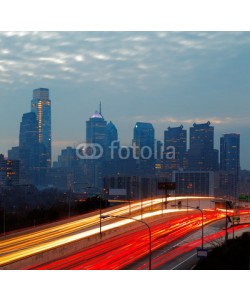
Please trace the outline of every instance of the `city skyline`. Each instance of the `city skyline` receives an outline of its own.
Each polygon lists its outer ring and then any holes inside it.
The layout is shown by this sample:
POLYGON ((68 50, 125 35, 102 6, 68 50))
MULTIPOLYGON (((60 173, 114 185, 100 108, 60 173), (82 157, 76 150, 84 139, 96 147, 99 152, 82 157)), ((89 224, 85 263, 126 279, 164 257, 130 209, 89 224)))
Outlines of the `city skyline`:
MULTIPOLYGON (((191 149, 190 148, 190 130, 192 130, 192 126, 196 125, 196 124, 200 126, 209 123, 210 125, 210 121, 205 122, 204 121, 206 120, 200 120, 200 122, 204 122, 205 123, 198 123, 200 124, 195 123, 191 125, 188 127, 184 127, 183 124, 179 124, 181 128, 182 126, 187 132, 187 150, 191 149)), ((118 141, 121 142, 121 147, 123 146, 127 147, 132 145, 134 143, 133 134, 134 129, 137 127, 137 124, 144 123, 152 125, 154 131, 154 124, 153 124, 149 122, 136 122, 133 129, 132 130, 131 136, 131 140, 124 144, 119 137, 119 130, 118 133, 118 141)), ((62 150, 70 146, 74 147, 78 146, 77 142, 72 143, 74 144, 65 144, 65 147, 59 148, 58 147, 58 152, 54 154, 52 162, 57 161, 61 151, 62 150)), ((220 146, 215 142, 220 142, 221 138, 225 135, 240 135, 240 133, 230 132, 226 132, 228 133, 224 133, 220 136, 218 141, 216 141, 216 138, 214 142, 216 146, 215 147, 219 152, 220 150, 220 146)), ((98 115, 100 115, 103 119, 104 121, 104 118, 101 113, 101 103, 100 101, 99 108, 99 113, 97 109, 96 109, 93 114, 89 118, 90 121, 93 117, 99 119, 98 115)), ((158 141, 164 143, 164 139, 165 133, 170 127, 169 127, 165 129, 164 130, 162 136, 158 135, 159 139, 155 138, 156 143, 158 141)), ((83 140, 84 142, 88 142, 87 131, 88 126, 87 125, 89 121, 87 120, 85 121, 86 125, 86 133, 83 140)), ((34 93, 34 91, 42 89, 47 90, 47 88, 37 88, 33 90, 34 93)), ((109 122, 113 125, 111 119, 109 122)), ((173 127, 174 129, 178 128, 178 125, 177 127, 173 127)), ((216 127, 215 129, 215 137, 216 135, 216 127)), ((16 144, 11 147, 16 147, 16 144)), ((52 148, 52 154, 53 152, 53 146, 52 148)), ((23 114, 27 114, 29 113, 25 113, 23 114)), ((157 133, 156 131, 156 135, 157 137, 157 133)), ((53 141, 52 139, 52 143, 53 145, 53 141)), ((104 122, 107 123, 107 121, 104 122)), ((8 157, 8 155, 5 156, 8 157)), ((10 150, 12 149, 7 149, 10 150)), ((243 169, 245 168, 240 168, 243 169)))
POLYGON ((107 122, 112 121, 117 128, 121 145, 130 145, 133 137, 133 128, 136 122, 148 122, 153 124, 156 133, 155 138, 163 141, 166 128, 183 125, 187 129, 195 123, 204 123, 209 120, 215 128, 215 149, 219 149, 220 138, 223 134, 236 133, 241 134, 241 169, 250 169, 248 149, 250 142, 248 138, 249 124, 247 113, 248 97, 250 90, 247 84, 249 76, 247 56, 250 45, 250 35, 246 32, 11 32, 0 32, 1 49, 0 53, 1 89, 0 95, 1 107, 1 139, 2 143, 0 151, 6 155, 9 149, 18 144, 18 129, 21 115, 29 110, 29 102, 32 97, 31 92, 34 88, 44 87, 50 90, 50 97, 53 101, 52 110, 52 147, 53 161, 57 159, 60 150, 68 146, 73 146, 85 140, 85 123, 98 107, 100 101, 102 101, 102 112, 107 122))

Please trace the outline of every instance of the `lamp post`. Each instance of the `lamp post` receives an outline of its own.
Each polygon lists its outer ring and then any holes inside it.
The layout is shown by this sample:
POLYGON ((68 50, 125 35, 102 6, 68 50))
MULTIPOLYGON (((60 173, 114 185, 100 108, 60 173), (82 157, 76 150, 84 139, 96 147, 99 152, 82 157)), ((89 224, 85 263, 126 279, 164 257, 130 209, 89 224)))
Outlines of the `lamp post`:
MULTIPOLYGON (((195 207, 184 205, 180 205, 186 207, 186 208, 190 208, 195 209, 200 211, 202 215, 202 249, 205 247, 203 247, 204 245, 204 235, 203 220, 203 213, 202 209, 199 208, 199 206, 195 207)), ((172 205, 172 207, 175 207, 179 205, 177 205, 172 205)))
MULTIPOLYGON (((102 208, 102 204, 101 200, 102 200, 101 196, 96 193, 95 194, 95 198, 99 199, 99 216, 100 214, 99 220, 100 218, 99 222, 100 234, 100 238, 102 238, 102 225, 101 218, 102 208)), ((84 188, 88 189, 97 189, 97 188, 90 185, 89 185, 84 188)))
POLYGON ((110 217, 116 218, 127 219, 133 220, 144 224, 144 225, 148 227, 147 228, 149 232, 149 270, 151 270, 151 262, 152 252, 151 254, 152 244, 151 231, 150 226, 146 222, 142 220, 136 219, 132 217, 119 216, 113 215, 102 215, 101 214, 100 219, 104 219, 110 217))
POLYGON ((96 196, 99 197, 100 203, 100 224, 99 222, 100 228, 100 238, 102 238, 102 220, 101 222, 102 218, 102 214, 101 216, 102 212, 102 208, 101 197, 100 196, 96 196))
POLYGON ((225 202, 226 210, 226 219, 225 226, 226 230, 225 235, 225 243, 227 243, 228 239, 228 227, 227 222, 228 224, 228 219, 230 219, 227 215, 227 207, 229 206, 230 209, 232 209, 232 206, 231 201, 226 200, 225 202))

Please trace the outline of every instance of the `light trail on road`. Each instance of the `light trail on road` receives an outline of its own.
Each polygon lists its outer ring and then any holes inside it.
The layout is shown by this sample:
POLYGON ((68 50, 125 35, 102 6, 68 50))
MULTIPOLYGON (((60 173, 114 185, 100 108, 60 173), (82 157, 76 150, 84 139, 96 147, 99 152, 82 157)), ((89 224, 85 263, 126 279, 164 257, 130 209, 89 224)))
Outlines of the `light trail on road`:
MULTIPOLYGON (((201 245, 201 239, 198 239, 194 240, 179 246, 174 249, 167 252, 163 254, 152 260, 152 269, 156 269, 160 266, 164 264, 185 253, 187 253, 197 248, 201 245)), ((217 232, 204 237, 204 243, 211 243, 211 242, 225 237, 225 230, 221 230, 217 232)), ((236 232, 241 230, 245 228, 249 228, 250 224, 246 224, 242 225, 238 225, 234 228, 230 228, 228 229, 228 233, 232 233, 234 229, 235 233, 236 232)), ((146 269, 145 266, 141 266, 137 268, 139 270, 146 269)), ((176 269, 176 266, 173 268, 172 269, 176 269)))
MULTIPOLYGON (((95 213, 89 214, 81 219, 73 221, 66 221, 65 223, 57 225, 52 225, 51 227, 24 234, 21 233, 14 237, 0 238, 0 267, 14 261, 49 250, 62 245, 95 235, 99 233, 100 213, 99 211, 95 211, 95 213)), ((135 202, 136 203, 130 203, 131 214, 140 214, 142 207, 150 209, 154 205, 162 204, 163 198, 159 198, 135 202)), ((128 205, 122 205, 124 206, 102 210, 106 213, 114 215, 120 215, 127 214, 129 209, 128 205)), ((102 231, 106 231, 116 227, 125 225, 131 222, 131 220, 124 220, 105 225, 102 227, 102 231)), ((152 217, 150 216, 170 213, 173 210, 169 209, 165 210, 162 209, 155 212, 151 212, 143 213, 143 218, 152 217)), ((169 197, 167 201, 174 201, 185 198, 196 199, 211 199, 208 197, 169 197)), ((107 222, 109 220, 101 222, 107 222)))
MULTIPOLYGON (((147 229, 142 230, 110 239, 103 242, 87 248, 85 250, 75 254, 44 265, 30 267, 33 269, 67 269, 102 270, 121 269, 130 264, 141 257, 148 255, 148 249, 149 237, 147 229)), ((165 223, 158 224, 151 227, 152 237, 152 251, 153 251, 174 240, 192 231, 201 227, 201 216, 198 211, 185 216, 175 218, 165 223)), ((209 210, 204 213, 204 224, 223 218, 224 218, 224 214, 209 210)), ((130 221, 132 220, 124 220, 118 222, 130 221)))

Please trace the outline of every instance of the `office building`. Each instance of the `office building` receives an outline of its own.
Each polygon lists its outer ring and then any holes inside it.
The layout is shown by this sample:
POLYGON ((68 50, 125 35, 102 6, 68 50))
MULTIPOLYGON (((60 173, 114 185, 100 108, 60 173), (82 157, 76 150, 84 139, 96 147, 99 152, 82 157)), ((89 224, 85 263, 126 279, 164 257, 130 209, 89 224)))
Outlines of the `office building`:
POLYGON ((153 153, 154 150, 155 134, 153 126, 151 123, 139 122, 137 122, 134 128, 134 136, 133 141, 138 148, 139 151, 143 153, 144 152, 146 153, 142 156, 147 156, 148 151, 147 150, 148 146, 150 148, 153 153), (142 147, 145 147, 145 150, 143 151, 142 147))
POLYGON ((12 147, 9 151, 8 149, 8 159, 13 160, 19 160, 19 146, 14 146, 16 147, 12 147))
POLYGON ((19 141, 19 148, 20 170, 20 176, 21 184, 34 184, 36 180, 35 179, 35 170, 37 170, 37 162, 39 158, 38 147, 39 149, 38 134, 38 124, 36 114, 32 112, 23 114, 21 124, 20 122, 19 141))
POLYGON ((172 181, 176 182, 176 196, 214 196, 215 182, 214 172, 210 171, 174 171, 172 177, 172 181))
POLYGON ((45 185, 45 180, 47 164, 47 153, 45 148, 43 144, 39 142, 39 138, 38 123, 35 112, 30 112, 23 114, 21 124, 20 122, 19 145, 20 173, 20 178, 21 184, 45 185))
POLYGON ((108 149, 112 144, 112 142, 118 141, 116 142, 118 143, 114 143, 114 145, 118 148, 119 148, 118 137, 118 132, 116 126, 110 121, 107 125, 106 129, 107 139, 107 145, 108 149))
POLYGON ((150 123, 141 122, 137 122, 134 128, 133 144, 135 148, 135 158, 136 156, 139 171, 139 175, 144 176, 154 176, 155 172, 155 148, 157 148, 155 141, 155 134, 153 125, 150 123))
POLYGON ((19 183, 19 176, 20 164, 19 160, 15 160, 5 159, 3 155, 1 153, 0 155, 0 185, 1 187, 8 186, 8 187, 18 185, 19 183))
POLYGON ((220 139, 220 169, 224 171, 233 171, 237 173, 237 175, 239 175, 240 167, 240 134, 232 133, 230 134, 224 134, 220 139))
POLYGON ((214 149, 214 127, 210 125, 209 121, 203 124, 198 124, 194 123, 190 130, 190 148, 188 151, 188 169, 195 171, 215 171, 219 169, 218 160, 218 154, 219 156, 218 150, 214 149))
MULTIPOLYGON (((100 105, 100 109, 94 113, 86 123, 86 143, 93 144, 97 144, 97 147, 93 146, 93 151, 95 151, 95 157, 98 157, 98 159, 88 159, 84 162, 85 166, 85 172, 87 180, 89 186, 97 188, 102 188, 102 182, 104 167, 104 162, 106 161, 107 153, 107 123, 104 119, 101 112, 101 103, 100 105)), ((91 156, 91 151, 90 154, 91 156)))
POLYGON ((215 172, 216 177, 216 183, 215 196, 226 199, 230 199, 234 201, 238 198, 239 192, 239 179, 236 172, 234 171, 225 171, 219 170, 221 171, 215 172))
POLYGON ((114 176, 108 176, 103 178, 103 190, 106 195, 109 199, 128 200, 135 199, 135 200, 148 198, 152 199, 152 197, 158 194, 157 182, 157 178, 126 175, 118 175, 114 176))
MULTIPOLYGON (((107 121, 105 121, 101 113, 101 111, 96 111, 90 118, 86 123, 86 143, 92 143, 100 145, 103 151, 103 155, 101 155, 100 159, 104 161, 107 151, 107 121)), ((99 153, 99 149, 95 149, 97 150, 97 156, 99 153)))
POLYGON ((51 166, 51 101, 49 98, 49 89, 43 88, 33 89, 33 98, 31 101, 31 112, 35 112, 38 123, 38 140, 40 144, 43 144, 44 149, 46 158, 47 166, 49 169, 51 166))
MULTIPOLYGON (((74 185, 79 183, 79 178, 76 177, 78 165, 80 163, 80 159, 77 157, 76 153, 76 149, 71 147, 67 147, 66 149, 61 149, 61 153, 58 157, 58 161, 49 171, 49 181, 51 185, 61 190, 65 191, 69 190, 74 191, 74 185)), ((83 180, 80 181, 83 182, 83 180)), ((83 176, 83 171, 82 174, 83 176)))
POLYGON ((220 175, 219 179, 220 187, 220 196, 226 197, 230 197, 237 200, 239 193, 239 184, 240 162, 240 134, 231 133, 229 134, 224 134, 220 139, 220 175))
POLYGON ((182 125, 178 127, 172 127, 174 128, 168 127, 168 131, 164 131, 164 153, 165 165, 168 170, 177 170, 181 168, 184 169, 186 168, 186 160, 185 162, 187 147, 187 131, 183 129, 182 125), (174 149, 174 155, 167 155, 171 153, 172 149, 174 149))

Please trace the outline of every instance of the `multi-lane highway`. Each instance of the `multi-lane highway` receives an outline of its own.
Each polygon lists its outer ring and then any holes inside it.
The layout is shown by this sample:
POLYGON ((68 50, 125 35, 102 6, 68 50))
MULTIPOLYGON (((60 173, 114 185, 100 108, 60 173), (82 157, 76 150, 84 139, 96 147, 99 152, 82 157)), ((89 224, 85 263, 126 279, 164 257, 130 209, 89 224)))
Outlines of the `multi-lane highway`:
MULTIPOLYGON (((144 268, 148 268, 149 264, 149 234, 147 229, 140 229, 142 230, 121 235, 90 247, 73 255, 68 256, 50 263, 37 266, 30 266, 34 269, 76 269, 99 270, 122 269, 143 257, 146 262, 141 266, 144 268)), ((151 247, 152 253, 156 250, 201 227, 201 215, 197 212, 194 211, 185 216, 172 218, 172 220, 151 226, 151 235, 152 243, 151 247)), ((204 225, 219 219, 224 218, 224 213, 217 212, 212 210, 204 211, 204 225)), ((154 255, 153 258, 152 262, 154 262, 154 255)), ((201 238, 199 242, 201 245, 201 238)))
MULTIPOLYGON (((148 269, 149 265, 149 237, 147 229, 120 235, 116 237, 90 247, 73 255, 67 256, 43 265, 30 266, 30 268, 42 270, 49 269, 75 269, 91 270, 132 269, 148 269)), ((174 218, 170 221, 151 226, 152 238, 152 256, 151 261, 152 269, 190 269, 197 261, 197 254, 196 249, 202 245, 201 232, 201 218, 198 213, 193 211, 189 215, 174 218)), ((204 210, 204 245, 211 247, 211 244, 217 244, 219 239, 224 240, 226 231, 221 229, 225 224, 225 215, 223 211, 222 212, 211 210, 204 210)), ((235 230, 235 234, 244 227, 248 228, 249 224, 227 229, 229 234, 235 230)))
MULTIPOLYGON (((117 216, 116 218, 108 217, 102 221, 101 228, 103 233, 112 229, 124 226, 142 219, 150 224, 152 244, 151 247, 152 253, 163 246, 176 240, 195 230, 201 228, 201 214, 199 210, 176 209, 162 208, 163 198, 154 199, 131 203, 130 207, 127 205, 118 206, 100 211, 96 211, 92 213, 66 221, 44 226, 37 230, 32 230, 8 236, 0 239, 0 266, 5 266, 12 262, 47 251, 54 248, 70 244, 80 240, 94 236, 99 236, 100 230, 100 213, 107 215, 117 216), (119 220, 119 216, 127 217, 119 220), (166 218, 169 214, 171 217, 166 218)), ((27 266, 31 268, 58 269, 118 269, 125 268, 139 259, 148 255, 149 249, 149 233, 146 227, 141 223, 139 227, 128 234, 121 234, 111 239, 104 239, 92 246, 85 249, 81 252, 70 255, 61 259, 59 258, 48 264, 27 266)), ((203 208, 204 225, 211 222, 225 217, 225 211, 221 210, 207 209, 203 208)), ((170 202, 185 198, 188 202, 188 197, 168 198, 170 202)), ((189 201, 195 201, 194 197, 190 197, 189 201)), ((198 198, 199 203, 207 198, 202 199, 198 198)), ((148 263, 142 268, 148 268, 148 263)))
MULTIPOLYGON (((162 253, 156 257, 152 262, 152 268, 158 270, 189 270, 194 268, 200 259, 197 255, 197 248, 200 247, 200 238, 195 238, 191 235, 186 241, 186 239, 182 240, 178 243, 167 249, 162 249, 162 253)), ((208 234, 205 238, 206 247, 208 247, 211 249, 215 246, 219 246, 224 242, 225 238, 225 230, 222 230, 221 222, 218 222, 217 226, 207 226, 208 232, 214 230, 215 232, 208 234)), ((232 235, 233 231, 235 231, 235 235, 240 234, 245 231, 249 231, 250 224, 244 224, 242 225, 238 225, 233 228, 228 228, 228 233, 232 235)), ((137 269, 143 269, 142 263, 137 269)))
MULTIPOLYGON (((99 234, 100 218, 100 214, 99 210, 94 212, 83 216, 83 217, 73 221, 66 221, 62 223, 49 226, 39 230, 39 228, 26 233, 21 232, 13 236, 1 237, 0 242, 0 266, 2 266, 17 260, 33 255, 70 243, 99 234)), ((159 198, 132 203, 129 208, 127 204, 117 207, 107 209, 103 212, 114 215, 121 215, 128 214, 128 209, 131 213, 132 216, 140 218, 138 214, 142 212, 142 207, 144 211, 148 210, 148 212, 143 215, 144 218, 159 214, 165 214, 170 213, 170 209, 160 211, 159 209, 155 211, 150 209, 162 204, 163 198, 159 198)), ((117 222, 108 220, 103 220, 102 232, 107 231, 115 227, 123 226, 132 222, 132 220, 122 220, 117 222)), ((168 201, 174 201, 185 197, 170 197, 168 201)))

